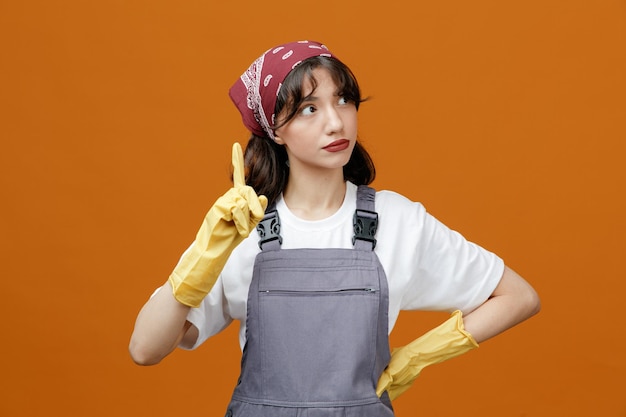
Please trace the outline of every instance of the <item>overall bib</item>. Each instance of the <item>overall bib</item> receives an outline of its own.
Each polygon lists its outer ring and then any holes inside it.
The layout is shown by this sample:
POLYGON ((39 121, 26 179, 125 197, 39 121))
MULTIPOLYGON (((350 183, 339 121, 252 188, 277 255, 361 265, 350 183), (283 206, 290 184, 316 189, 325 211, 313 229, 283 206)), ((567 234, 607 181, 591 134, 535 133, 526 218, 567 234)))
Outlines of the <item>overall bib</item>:
POLYGON ((259 226, 261 252, 257 256, 248 295, 246 335, 247 339, 242 356, 241 374, 227 411, 226 417, 392 417, 394 413, 386 393, 379 399, 375 392, 378 379, 390 359, 388 336, 388 287, 385 273, 374 251, 377 215, 374 211, 374 189, 360 185, 357 194, 357 209, 354 216, 354 249, 281 249, 280 224, 277 211, 270 209, 259 226))

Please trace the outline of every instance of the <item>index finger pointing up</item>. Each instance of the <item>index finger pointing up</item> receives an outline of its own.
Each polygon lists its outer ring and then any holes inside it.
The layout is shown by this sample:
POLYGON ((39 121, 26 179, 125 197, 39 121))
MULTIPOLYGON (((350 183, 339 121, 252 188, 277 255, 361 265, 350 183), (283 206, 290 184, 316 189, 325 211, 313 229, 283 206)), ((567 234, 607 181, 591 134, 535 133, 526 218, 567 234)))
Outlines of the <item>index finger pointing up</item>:
POLYGON ((233 145, 232 152, 233 176, 233 182, 235 187, 245 186, 245 175, 243 154, 242 149, 239 143, 235 142, 233 145))

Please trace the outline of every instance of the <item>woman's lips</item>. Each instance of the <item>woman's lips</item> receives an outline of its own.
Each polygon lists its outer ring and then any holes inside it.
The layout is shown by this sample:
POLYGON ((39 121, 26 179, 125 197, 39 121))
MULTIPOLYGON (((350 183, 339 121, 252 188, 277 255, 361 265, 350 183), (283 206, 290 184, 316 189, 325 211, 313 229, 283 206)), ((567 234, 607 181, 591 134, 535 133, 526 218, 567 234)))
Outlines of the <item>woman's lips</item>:
POLYGON ((344 150, 348 148, 350 144, 350 141, 346 139, 341 139, 333 142, 323 148, 325 150, 331 152, 338 152, 344 150))

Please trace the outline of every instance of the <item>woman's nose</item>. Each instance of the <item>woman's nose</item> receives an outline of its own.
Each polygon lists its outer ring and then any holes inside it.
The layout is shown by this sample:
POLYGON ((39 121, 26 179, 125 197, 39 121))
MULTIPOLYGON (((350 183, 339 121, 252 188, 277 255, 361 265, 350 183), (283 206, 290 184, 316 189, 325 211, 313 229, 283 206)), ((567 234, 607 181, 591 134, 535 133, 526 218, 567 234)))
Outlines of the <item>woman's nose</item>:
POLYGON ((337 109, 332 106, 330 106, 327 111, 327 118, 326 122, 327 132, 329 134, 341 131, 343 128, 343 120, 340 114, 337 109))

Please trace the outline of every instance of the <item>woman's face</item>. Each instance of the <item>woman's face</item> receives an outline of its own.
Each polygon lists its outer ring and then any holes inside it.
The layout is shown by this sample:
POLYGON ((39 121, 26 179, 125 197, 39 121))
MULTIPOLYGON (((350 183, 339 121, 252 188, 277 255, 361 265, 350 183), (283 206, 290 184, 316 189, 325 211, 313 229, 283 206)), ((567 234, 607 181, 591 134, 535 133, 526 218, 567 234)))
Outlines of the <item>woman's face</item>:
MULTIPOLYGON (((357 132, 357 110, 354 103, 338 95, 338 88, 328 70, 322 67, 314 69, 312 73, 317 83, 315 90, 308 79, 304 80, 303 91, 305 98, 295 116, 286 124, 275 130, 275 139, 277 143, 285 146, 289 159, 292 175, 302 169, 314 170, 335 169, 342 169, 349 160, 356 142, 357 132)), ((278 117, 278 122, 281 122, 282 112, 278 117)))

